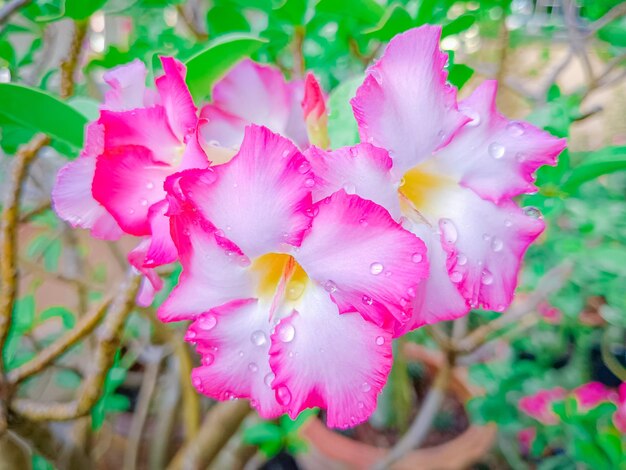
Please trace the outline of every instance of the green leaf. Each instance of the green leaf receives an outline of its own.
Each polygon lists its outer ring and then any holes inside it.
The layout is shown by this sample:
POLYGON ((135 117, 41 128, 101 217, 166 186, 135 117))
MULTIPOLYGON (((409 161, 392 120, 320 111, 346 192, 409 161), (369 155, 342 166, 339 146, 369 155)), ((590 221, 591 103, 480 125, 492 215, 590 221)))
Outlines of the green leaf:
POLYGON ((79 149, 83 144, 83 129, 87 122, 87 118, 68 104, 53 96, 38 89, 11 83, 0 83, 0 114, 20 125, 38 132, 42 132, 53 138, 61 140, 79 149))
POLYGON ((364 30, 363 34, 369 37, 383 41, 387 41, 397 34, 407 30, 414 26, 412 18, 403 6, 396 4, 390 6, 385 14, 380 20, 377 25, 371 28, 364 30))
POLYGON ((87 18, 93 14, 94 12, 103 7, 107 0, 65 0, 65 16, 69 17, 76 20, 82 20, 87 18))
POLYGON ((50 22, 61 19, 63 17, 64 9, 64 0, 39 0, 32 3, 22 10, 22 14, 27 18, 35 22, 50 22))
POLYGON ((252 445, 257 446, 267 457, 271 457, 277 454, 282 449, 284 440, 284 434, 282 428, 273 423, 269 422, 262 422, 245 429, 243 433, 243 442, 252 445))
POLYGON ((332 147, 336 148, 344 146, 353 145, 359 142, 358 127, 350 103, 350 99, 354 97, 357 89, 363 81, 363 76, 358 76, 344 81, 329 93, 328 105, 330 113, 328 120, 328 125, 329 135, 332 147))
POLYGON ((475 21, 475 16, 468 14, 458 17, 443 27, 441 37, 442 39, 448 36, 460 33, 468 29, 473 25, 475 21))
POLYGON ((570 192, 575 190, 584 183, 603 175, 620 171, 626 170, 626 147, 608 147, 592 153, 579 165, 573 168, 573 169, 563 185, 564 190, 570 192))
POLYGON ((76 323, 76 320, 72 312, 67 309, 67 308, 59 306, 55 306, 47 309, 43 311, 40 315, 40 321, 44 321, 51 318, 60 318, 65 329, 70 329, 74 327, 76 323))
POLYGON ((210 95, 214 83, 220 78, 231 68, 244 58, 249 56, 265 43, 264 39, 242 34, 234 34, 221 37, 204 50, 190 58, 186 63, 187 67, 187 74, 186 81, 194 100, 201 100, 210 95))
POLYGON ((284 0, 281 5, 274 9, 272 16, 293 25, 304 25, 304 20, 308 5, 308 0, 284 0))
POLYGON ((347 17, 355 19, 363 23, 370 24, 375 24, 385 13, 384 7, 374 0, 320 0, 316 7, 316 12, 321 13, 325 13, 343 18, 347 17))
POLYGON ((24 333, 30 331, 33 326, 35 318, 35 301, 34 296, 29 294, 16 301, 13 311, 12 329, 17 333, 24 333))
POLYGON ((448 80, 451 84, 455 86, 460 90, 474 74, 474 69, 464 64, 452 64, 448 69, 449 73, 448 80))
POLYGON ((307 409, 303 411, 293 420, 287 415, 281 416, 280 420, 280 424, 285 434, 296 433, 309 418, 317 414, 317 409, 307 409))
POLYGON ((250 26, 246 18, 242 13, 240 8, 234 5, 216 5, 207 12, 207 29, 212 36, 220 36, 227 33, 238 32, 246 32, 250 31, 250 26))

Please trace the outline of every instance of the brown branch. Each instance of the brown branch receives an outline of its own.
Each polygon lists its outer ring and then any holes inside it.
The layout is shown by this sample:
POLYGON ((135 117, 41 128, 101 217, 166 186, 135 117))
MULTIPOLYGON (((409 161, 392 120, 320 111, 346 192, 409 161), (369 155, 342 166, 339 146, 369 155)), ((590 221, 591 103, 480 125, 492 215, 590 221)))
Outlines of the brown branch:
POLYGON ((241 400, 218 402, 209 411, 196 438, 184 445, 177 453, 167 469, 170 470, 207 468, 223 447, 234 434, 250 411, 247 401, 241 400))
POLYGON ((20 217, 20 223, 24 223, 28 222, 35 217, 44 213, 51 208, 51 201, 46 201, 46 202, 30 210, 23 213, 20 217))
POLYGON ((292 78, 303 78, 306 70, 303 47, 305 35, 305 27, 300 25, 294 27, 294 35, 291 47, 292 47, 293 60, 292 69, 292 78))
POLYGON ((18 10, 23 7, 26 6, 32 2, 32 0, 11 0, 0 8, 0 25, 4 24, 8 19, 12 15, 18 10))
POLYGON ((615 6, 610 10, 603 16, 591 24, 590 31, 589 35, 596 32, 600 29, 607 25, 611 22, 620 17, 626 15, 626 3, 622 2, 615 6))
POLYGON ((176 5, 176 10, 178 14, 181 18, 186 27, 198 41, 206 41, 209 37, 207 33, 200 31, 194 20, 194 18, 189 15, 182 4, 176 5))
POLYGON ((77 398, 71 402, 58 404, 41 403, 34 400, 24 399, 15 399, 11 404, 12 411, 32 421, 44 421, 53 420, 58 421, 69 420, 86 415, 99 398, 109 369, 112 365, 116 352, 120 345, 121 332, 126 321, 134 306, 141 279, 139 275, 131 273, 122 287, 97 334, 97 345, 94 359, 79 390, 77 398))
POLYGON ((491 334, 500 330, 512 323, 520 319, 527 314, 533 312, 541 302, 545 300, 552 293, 559 290, 569 277, 573 268, 571 261, 566 261, 549 271, 540 279, 535 290, 521 302, 512 306, 507 312, 494 320, 474 330, 456 344, 456 351, 466 353, 471 352, 483 344, 488 339, 491 334))
POLYGON ((81 318, 74 327, 54 342, 39 352, 36 356, 26 363, 8 373, 7 378, 12 385, 16 385, 28 378, 38 373, 82 339, 93 331, 104 316, 111 302, 110 298, 104 301, 96 308, 91 312, 81 318))
POLYGON ((67 58, 62 62, 60 67, 61 73, 60 97, 67 98, 73 95, 75 82, 74 81, 74 75, 79 61, 83 43, 88 29, 88 21, 86 20, 74 22, 74 32, 67 58))
MULTIPOLYGON (((0 351, 2 351, 7 337, 12 313, 17 296, 18 284, 17 254, 18 252, 17 235, 19 215, 19 205, 24 184, 30 166, 43 146, 49 143, 50 139, 46 135, 37 134, 30 142, 20 148, 14 159, 12 175, 8 182, 7 195, 0 221, 0 277, 2 283, 0 289, 0 351)), ((0 374, 4 373, 4 365, 0 356, 0 374)))

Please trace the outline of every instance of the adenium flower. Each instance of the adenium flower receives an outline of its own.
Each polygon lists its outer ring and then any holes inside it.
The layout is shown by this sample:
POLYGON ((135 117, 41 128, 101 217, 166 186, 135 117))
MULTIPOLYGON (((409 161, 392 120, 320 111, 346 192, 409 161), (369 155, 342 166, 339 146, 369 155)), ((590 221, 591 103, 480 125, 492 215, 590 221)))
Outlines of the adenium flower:
POLYGON ((212 161, 226 161, 235 153, 242 141, 246 126, 253 123, 267 127, 274 132, 290 139, 301 149, 308 147, 307 125, 313 108, 319 117, 319 103, 312 94, 306 104, 302 102, 305 97, 305 88, 311 92, 312 88, 316 88, 319 94, 316 98, 322 97, 319 86, 312 74, 307 75, 306 84, 301 80, 287 82, 279 69, 269 65, 261 65, 247 59, 234 66, 214 87, 212 93, 212 101, 201 109, 200 117, 207 121, 202 124, 200 132, 204 140, 212 145, 214 149, 208 149, 209 155, 212 161))
POLYGON ((557 401, 563 400, 567 394, 566 390, 561 387, 556 387, 552 389, 541 390, 533 395, 523 397, 518 403, 518 408, 523 412, 529 416, 546 425, 553 425, 558 424, 559 418, 554 412, 552 408, 553 404, 557 401))
POLYGON ((613 401, 616 397, 616 393, 612 390, 608 388, 603 384, 599 382, 589 382, 578 387, 571 392, 572 396, 576 399, 580 410, 584 412, 596 407, 601 403, 613 401))
POLYGON ((511 302, 521 258, 529 245, 545 228, 535 209, 524 211, 513 200, 514 196, 535 191, 533 172, 542 165, 553 165, 566 143, 524 122, 510 121, 500 114, 495 107, 496 81, 486 81, 471 96, 457 105, 455 89, 446 83, 447 73, 444 68, 448 56, 439 50, 440 26, 425 26, 402 33, 392 39, 380 60, 370 68, 352 103, 363 143, 329 152, 313 148, 307 152, 317 178, 313 195, 317 200, 341 188, 382 205, 397 220, 427 243, 431 273, 413 300, 415 310, 411 320, 397 325, 396 335, 425 324, 456 318, 479 306, 502 312, 511 302))
POLYGON ((193 371, 193 384, 201 393, 216 399, 248 398, 262 417, 271 418, 287 413, 294 418, 302 409, 315 406, 326 408, 329 427, 349 427, 365 420, 374 411, 377 395, 385 382, 392 363, 391 336, 387 326, 409 315, 411 306, 401 300, 415 295, 418 282, 428 275, 424 244, 392 219, 382 206, 339 190, 314 203, 311 192, 316 180, 309 162, 291 142, 263 127, 247 127, 240 151, 227 163, 204 170, 188 170, 172 176, 166 182, 172 235, 183 269, 179 283, 157 312, 162 321, 193 320, 186 339, 195 344, 203 363, 193 371))
POLYGON ((116 239, 123 233, 147 237, 129 255, 129 261, 149 278, 150 284, 144 284, 139 300, 143 304, 150 303, 153 291, 161 287, 162 281, 151 268, 176 260, 176 251, 169 235, 169 223, 164 214, 167 209, 163 184, 168 176, 178 171, 190 168, 207 168, 209 162, 198 139, 196 108, 184 81, 185 67, 173 58, 162 57, 164 75, 156 79, 156 92, 145 87, 146 69, 142 62, 136 61, 108 72, 104 78, 111 88, 106 94, 99 119, 88 125, 85 148, 79 158, 60 170, 52 196, 55 208, 59 216, 73 225, 91 229, 93 235, 100 238, 116 239))
POLYGON ((621 433, 626 434, 626 382, 621 384, 618 389, 618 394, 616 402, 617 408, 613 416, 613 422, 615 426, 621 433))

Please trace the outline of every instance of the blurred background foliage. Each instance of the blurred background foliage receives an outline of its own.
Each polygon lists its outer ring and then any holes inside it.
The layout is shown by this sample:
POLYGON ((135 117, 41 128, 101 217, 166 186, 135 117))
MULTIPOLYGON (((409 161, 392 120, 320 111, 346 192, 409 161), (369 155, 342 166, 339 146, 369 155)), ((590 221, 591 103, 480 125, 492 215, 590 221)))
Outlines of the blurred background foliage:
MULTIPOLYGON (((158 55, 173 55, 188 65, 188 83, 198 105, 210 99, 211 85, 244 56, 275 65, 291 80, 311 69, 328 92, 330 136, 333 148, 359 141, 349 102, 369 66, 392 36, 425 23, 443 25, 442 48, 449 53, 449 80, 465 97, 483 78, 499 79, 498 106, 507 116, 527 119, 570 142, 556 166, 538 171, 538 192, 520 201, 529 213, 544 216, 548 229, 527 255, 520 282, 515 321, 493 324, 502 314, 474 311, 465 324, 415 331, 396 345, 396 363, 371 422, 343 434, 370 445, 392 446, 412 422, 425 398, 434 375, 427 362, 405 352, 407 344, 447 353, 445 341, 455 330, 486 333, 478 345, 455 361, 472 390, 472 397, 449 396, 443 403, 423 444, 432 447, 450 441, 473 425, 496 422, 497 441, 472 459, 477 468, 625 468, 626 441, 609 423, 615 405, 600 406, 586 413, 559 410, 559 426, 542 426, 518 410, 519 398, 556 385, 569 389, 594 380, 614 388, 626 379, 626 118, 626 4, 617 0, 74 0, 6 0, 0 4, 0 183, 5 189, 11 181, 10 168, 17 150, 41 131, 51 137, 50 145, 41 150, 25 183, 19 226, 20 285, 7 341, 2 352, 4 367, 10 374, 75 327, 122 280, 132 239, 113 244, 96 241, 67 227, 50 209, 50 192, 57 169, 80 152, 85 122, 97 118, 105 70, 138 58, 147 63, 151 80, 160 73, 158 55), (81 27, 84 33, 72 96, 62 100, 60 64, 81 27), (533 444, 525 447, 517 437, 526 429, 537 429, 533 444), (532 296, 547 284, 551 285, 538 300, 532 296)), ((0 451, 34 468, 131 468, 176 468, 176 457, 191 445, 219 433, 226 434, 217 451, 198 460, 198 468, 212 462, 213 468, 259 468, 294 468, 296 458, 302 468, 331 468, 328 460, 301 431, 316 413, 304 413, 295 421, 285 418, 269 423, 248 415, 241 431, 210 419, 213 403, 192 391, 187 375, 196 358, 185 348, 182 326, 157 324, 153 308, 130 311, 97 397, 86 416, 63 423, 25 425, 18 416, 0 451)), ((16 396, 46 403, 66 401, 77 395, 98 344, 93 334, 19 385, 16 396)), ((177 280, 179 268, 164 272, 167 288, 155 300, 157 306, 177 280)), ((454 460, 450 454, 432 465, 454 460)))

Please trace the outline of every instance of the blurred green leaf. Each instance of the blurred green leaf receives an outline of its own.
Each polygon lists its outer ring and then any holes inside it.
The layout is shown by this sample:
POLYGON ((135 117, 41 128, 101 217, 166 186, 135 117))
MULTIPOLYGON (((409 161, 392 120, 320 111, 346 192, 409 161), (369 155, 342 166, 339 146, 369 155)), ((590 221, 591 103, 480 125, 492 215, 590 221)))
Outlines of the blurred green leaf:
POLYGON ((320 0, 316 6, 316 11, 320 13, 326 13, 335 16, 353 18, 367 24, 375 24, 385 13, 384 7, 374 0, 320 0))
POLYGON ((59 306, 55 306, 47 309, 43 311, 40 315, 40 320, 44 321, 51 318, 60 318, 65 329, 72 329, 76 323, 76 319, 73 313, 64 307, 59 306))
POLYGON ((308 0, 284 0, 281 5, 275 8, 271 16, 286 22, 292 25, 303 25, 308 5, 308 0))
POLYGON ((412 18, 403 6, 395 4, 388 8, 383 17, 381 17, 377 25, 363 31, 363 34, 369 37, 382 41, 387 41, 397 34, 407 30, 414 26, 412 18))
POLYGON ((329 93, 328 106, 330 114, 328 120, 328 125, 329 135, 332 147, 336 148, 344 146, 353 145, 359 142, 358 126, 353 114, 352 108, 350 104, 350 99, 354 97, 357 89, 363 81, 363 76, 358 76, 344 81, 329 93))
POLYGON ((65 0, 65 16, 69 17, 75 20, 82 20, 86 19, 96 11, 104 6, 107 0, 65 0))
POLYGON ((31 21, 44 23, 54 21, 62 18, 64 13, 64 6, 65 0, 35 0, 22 10, 22 14, 31 21))
POLYGON ((186 62, 187 68, 187 75, 186 80, 192 95, 197 102, 210 95, 214 83, 220 78, 231 68, 244 58, 249 56, 259 48, 265 41, 259 38, 247 35, 233 34, 234 35, 223 36, 211 44, 208 48, 192 57, 186 62))
POLYGON ((247 19, 243 14, 239 6, 228 4, 226 5, 217 5, 212 7, 207 13, 207 28, 210 35, 214 37, 233 32, 246 32, 250 31, 250 26, 247 19))
POLYGON ((462 32, 470 28, 474 24, 475 20, 474 15, 468 14, 460 16, 449 23, 447 25, 443 26, 441 36, 442 38, 462 32))
POLYGON ((257 446, 267 457, 271 457, 277 454, 283 447, 284 434, 282 428, 275 424, 270 422, 261 422, 245 429, 243 433, 243 442, 252 445, 257 446))
POLYGON ((11 83, 0 83, 0 114, 20 125, 38 132, 42 132, 53 138, 61 140, 78 148, 82 147, 83 141, 83 130, 88 119, 66 103, 51 95, 38 89, 11 83))
POLYGON ((614 172, 626 170, 626 147, 621 146, 619 147, 607 147, 591 153, 587 157, 581 164, 573 168, 563 185, 564 190, 570 192, 575 190, 581 185, 600 176, 614 172))
POLYGON ((474 74, 474 69, 464 64, 452 64, 448 69, 449 73, 448 77, 448 81, 453 85, 457 87, 460 91, 464 86, 474 74))

